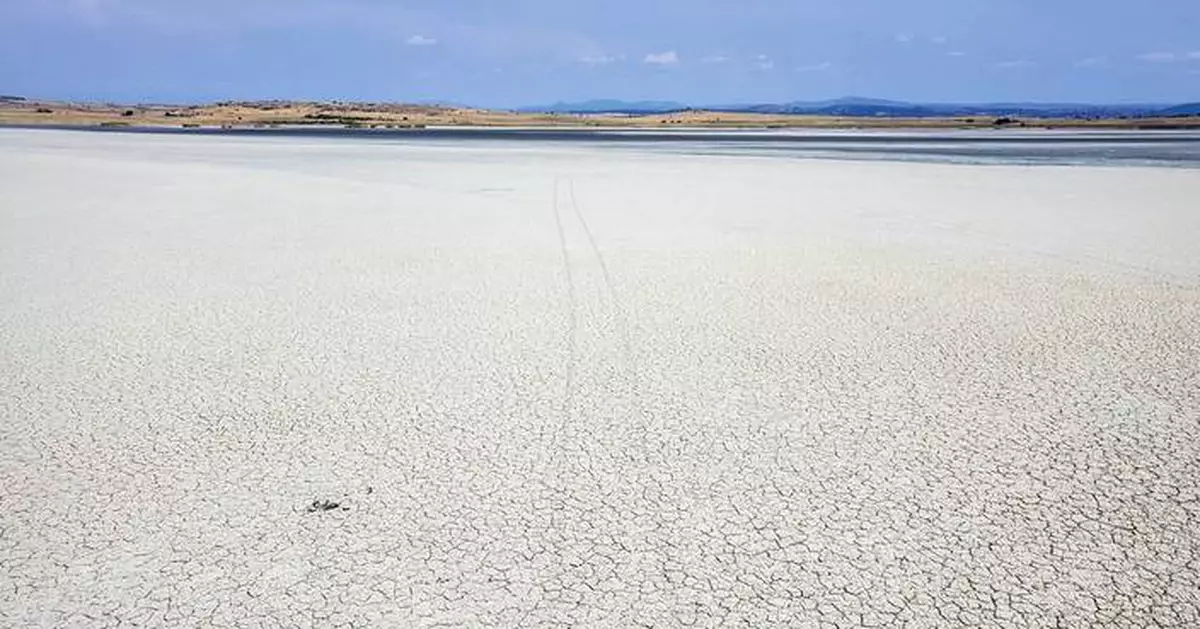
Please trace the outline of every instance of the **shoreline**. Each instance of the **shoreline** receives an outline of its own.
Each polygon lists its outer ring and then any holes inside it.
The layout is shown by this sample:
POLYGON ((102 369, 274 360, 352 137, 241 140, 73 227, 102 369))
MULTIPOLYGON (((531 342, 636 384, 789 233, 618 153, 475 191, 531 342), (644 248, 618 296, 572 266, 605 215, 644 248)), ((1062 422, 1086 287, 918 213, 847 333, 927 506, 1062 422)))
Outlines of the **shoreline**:
POLYGON ((629 129, 574 127, 539 127, 435 126, 416 129, 384 129, 296 126, 260 128, 187 128, 152 126, 106 126, 26 125, 0 128, 11 133, 77 132, 83 135, 136 136, 178 139, 204 137, 208 141, 243 139, 250 141, 322 141, 388 145, 394 143, 467 147, 494 144, 501 146, 567 146, 638 150, 700 156, 705 155, 841 161, 874 161, 970 165, 1076 166, 1200 168, 1200 131, 1081 129, 1070 130, 908 129, 728 129, 689 127, 629 129))

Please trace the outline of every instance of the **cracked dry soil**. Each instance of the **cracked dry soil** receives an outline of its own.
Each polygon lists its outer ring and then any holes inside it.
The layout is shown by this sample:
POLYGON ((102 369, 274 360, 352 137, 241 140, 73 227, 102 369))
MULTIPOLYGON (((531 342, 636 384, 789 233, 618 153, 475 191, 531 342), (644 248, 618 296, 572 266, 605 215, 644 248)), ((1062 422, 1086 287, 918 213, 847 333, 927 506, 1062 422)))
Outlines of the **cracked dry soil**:
POLYGON ((0 625, 11 627, 217 626, 1096 627, 1200 627, 1200 214, 1197 170, 930 165, 671 155, 634 149, 136 135, 0 130, 0 625))

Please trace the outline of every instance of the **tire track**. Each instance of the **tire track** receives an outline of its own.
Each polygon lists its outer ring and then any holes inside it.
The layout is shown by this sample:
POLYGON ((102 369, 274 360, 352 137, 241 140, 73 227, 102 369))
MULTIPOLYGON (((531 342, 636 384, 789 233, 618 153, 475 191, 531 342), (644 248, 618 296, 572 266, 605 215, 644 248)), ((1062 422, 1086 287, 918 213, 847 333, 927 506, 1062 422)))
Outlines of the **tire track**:
POLYGON ((549 446, 549 463, 553 463, 559 438, 573 418, 576 373, 578 360, 578 297, 559 201, 560 179, 556 177, 553 182, 552 199, 552 209, 559 242, 563 266, 567 282, 568 317, 567 326, 567 335, 568 355, 564 375, 564 387, 562 416, 558 426, 552 434, 549 446))
POLYGON ((568 197, 573 211, 585 234, 592 252, 597 260, 608 295, 617 314, 618 324, 621 330, 623 349, 627 367, 633 364, 632 344, 625 307, 617 292, 604 256, 599 247, 592 231, 576 199, 574 181, 568 179, 567 184, 568 197))
POLYGON ((606 260, 576 198, 574 180, 568 178, 567 183, 568 198, 574 214, 585 234, 591 250, 599 265, 605 289, 616 315, 616 321, 621 339, 625 370, 629 385, 636 417, 642 424, 643 433, 649 428, 642 407, 638 372, 630 330, 628 312, 616 289, 606 260))

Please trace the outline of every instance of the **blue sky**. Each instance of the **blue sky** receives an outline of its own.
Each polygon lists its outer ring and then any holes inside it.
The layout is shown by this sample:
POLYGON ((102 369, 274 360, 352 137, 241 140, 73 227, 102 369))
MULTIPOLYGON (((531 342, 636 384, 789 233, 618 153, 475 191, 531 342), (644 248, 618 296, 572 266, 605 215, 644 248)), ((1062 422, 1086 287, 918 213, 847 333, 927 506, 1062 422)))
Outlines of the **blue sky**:
POLYGON ((334 99, 407 101, 432 100, 487 106, 512 106, 594 98, 663 99, 703 104, 821 99, 851 94, 908 100, 971 102, 1006 100, 1117 102, 1200 101, 1200 0, 1145 0, 1139 3, 1104 0, 637 0, 580 1, 499 0, 0 0, 0 92, 40 97, 124 101, 203 101, 228 98, 334 99))

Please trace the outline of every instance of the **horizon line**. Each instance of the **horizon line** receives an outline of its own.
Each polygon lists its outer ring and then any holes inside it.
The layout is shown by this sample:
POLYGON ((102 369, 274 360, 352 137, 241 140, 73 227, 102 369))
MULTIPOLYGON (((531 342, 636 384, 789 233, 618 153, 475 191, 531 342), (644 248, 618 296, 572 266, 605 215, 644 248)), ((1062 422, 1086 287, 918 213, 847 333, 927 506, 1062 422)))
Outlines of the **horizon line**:
POLYGON ((0 92, 0 101, 17 102, 57 102, 81 104, 150 106, 159 105, 199 106, 229 103, 264 103, 377 104, 464 108, 484 110, 507 110, 534 109, 565 105, 581 105, 606 101, 628 105, 647 104, 679 105, 681 109, 703 110, 721 108, 797 104, 834 103, 859 100, 874 101, 879 104, 926 106, 989 106, 1004 105, 1116 107, 1157 106, 1167 107, 1200 103, 1200 95, 1190 99, 1168 100, 1132 100, 1110 101, 1017 99, 987 100, 911 100, 871 96, 845 95, 833 97, 778 100, 756 100, 717 102, 701 102, 661 98, 596 97, 507 106, 475 104, 448 99, 423 98, 401 99, 283 97, 227 97, 207 99, 131 99, 75 98, 32 96, 0 92))

